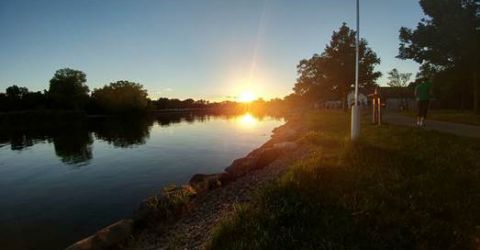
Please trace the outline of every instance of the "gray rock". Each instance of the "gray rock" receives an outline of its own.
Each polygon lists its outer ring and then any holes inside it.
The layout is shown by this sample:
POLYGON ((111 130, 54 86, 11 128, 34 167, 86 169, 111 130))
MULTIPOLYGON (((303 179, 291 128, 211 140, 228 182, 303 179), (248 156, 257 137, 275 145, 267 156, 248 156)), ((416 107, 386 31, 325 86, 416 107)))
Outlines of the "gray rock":
POLYGON ((113 248, 125 242, 128 238, 133 232, 133 221, 130 219, 123 219, 107 227, 100 230, 95 234, 72 245, 67 248, 67 250, 84 250, 88 249, 91 250, 113 248))
POLYGON ((192 188, 198 193, 200 193, 214 189, 225 185, 230 182, 234 179, 229 173, 225 173, 215 174, 206 175, 204 174, 196 174, 190 179, 189 183, 192 188))
POLYGON ((269 148, 264 150, 263 150, 258 159, 255 165, 255 169, 263 168, 265 167, 278 158, 281 154, 281 150, 274 148, 269 148))
POLYGON ((207 174, 209 175, 203 174, 194 174, 189 181, 189 183, 193 188, 195 185, 202 184, 210 179, 216 179, 217 175, 218 174, 207 174))
POLYGON ((222 183, 222 185, 225 185, 234 181, 236 179, 228 173, 226 172, 224 172, 220 174, 220 180, 222 183))
POLYGON ((95 249, 92 243, 93 235, 89 237, 79 241, 72 245, 66 248, 66 250, 90 250, 95 249))
POLYGON ((273 132, 272 139, 273 139, 278 142, 283 141, 290 141, 296 139, 296 138, 298 134, 296 130, 291 128, 287 126, 282 126, 273 130, 273 132))
POLYGON ((94 236, 92 240, 94 245, 99 246, 103 249, 106 248, 113 247, 126 241, 133 232, 133 220, 129 219, 123 219, 97 232, 94 236))
POLYGON ((133 218, 137 227, 146 227, 150 223, 163 223, 173 219, 183 212, 188 201, 192 199, 196 194, 195 190, 190 185, 186 185, 181 187, 166 188, 160 193, 150 197, 141 202, 138 208, 134 213, 133 218))
POLYGON ((252 169, 254 169, 256 165, 258 158, 258 156, 247 156, 249 157, 240 158, 236 160, 234 160, 230 166, 225 169, 225 170, 233 179, 243 176, 252 169))

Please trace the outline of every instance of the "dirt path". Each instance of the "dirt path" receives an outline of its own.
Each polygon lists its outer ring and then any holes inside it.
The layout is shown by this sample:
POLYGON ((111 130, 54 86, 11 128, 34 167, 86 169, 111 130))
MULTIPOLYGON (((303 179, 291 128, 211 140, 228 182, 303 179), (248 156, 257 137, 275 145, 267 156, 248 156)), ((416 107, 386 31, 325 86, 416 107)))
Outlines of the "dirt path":
MULTIPOLYGON (((423 129, 434 130, 441 132, 456 134, 456 135, 469 137, 480 138, 480 126, 469 125, 442 121, 429 120, 427 119, 425 123, 426 125, 423 129)), ((397 125, 408 126, 416 126, 416 118, 411 117, 397 113, 389 112, 384 114, 383 119, 384 122, 397 125)))
POLYGON ((216 189, 194 199, 192 205, 192 210, 188 213, 181 217, 179 221, 163 230, 163 234, 151 230, 142 234, 134 249, 202 249, 204 245, 208 240, 215 225, 223 218, 227 215, 233 212, 235 204, 251 201, 253 194, 263 186, 280 175, 285 170, 291 162, 305 157, 310 151, 309 147, 305 146, 297 149, 293 152, 282 156, 265 168, 254 171, 230 184, 222 188, 216 189))

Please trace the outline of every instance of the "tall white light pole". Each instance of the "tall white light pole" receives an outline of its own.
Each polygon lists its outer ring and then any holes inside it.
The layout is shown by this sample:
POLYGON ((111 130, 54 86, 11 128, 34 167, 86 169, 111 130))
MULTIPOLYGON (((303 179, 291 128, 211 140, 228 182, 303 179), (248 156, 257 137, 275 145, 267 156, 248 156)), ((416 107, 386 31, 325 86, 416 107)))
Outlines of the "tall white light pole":
POLYGON ((351 139, 354 140, 359 137, 360 131, 360 112, 358 102, 358 93, 359 71, 359 51, 360 29, 360 19, 359 0, 356 0, 356 53, 355 76, 355 92, 354 105, 352 106, 351 121, 351 139))

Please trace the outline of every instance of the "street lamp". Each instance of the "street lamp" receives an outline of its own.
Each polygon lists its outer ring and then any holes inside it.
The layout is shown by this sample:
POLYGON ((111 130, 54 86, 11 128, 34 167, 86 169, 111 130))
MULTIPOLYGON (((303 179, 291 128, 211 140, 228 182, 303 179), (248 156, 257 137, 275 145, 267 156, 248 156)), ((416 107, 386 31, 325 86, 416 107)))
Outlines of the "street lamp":
POLYGON ((360 133, 360 112, 358 102, 358 93, 359 71, 359 51, 360 29, 360 21, 359 17, 360 13, 359 8, 359 0, 356 0, 356 27, 357 25, 356 32, 356 53, 355 76, 355 92, 354 105, 352 106, 351 121, 351 139, 353 140, 357 139, 360 133))

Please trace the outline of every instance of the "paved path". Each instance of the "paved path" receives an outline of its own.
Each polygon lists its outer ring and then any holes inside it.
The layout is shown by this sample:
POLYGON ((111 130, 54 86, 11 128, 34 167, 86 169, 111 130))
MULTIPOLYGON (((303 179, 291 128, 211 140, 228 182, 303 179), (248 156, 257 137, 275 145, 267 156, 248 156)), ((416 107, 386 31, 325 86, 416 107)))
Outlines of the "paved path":
MULTIPOLYGON (((480 138, 480 126, 469 125, 449 122, 430 120, 427 119, 425 123, 426 125, 424 128, 426 129, 455 134, 461 136, 480 138)), ((416 126, 416 118, 407 116, 399 113, 389 113, 384 114, 383 118, 383 122, 391 124, 407 126, 416 126)))

